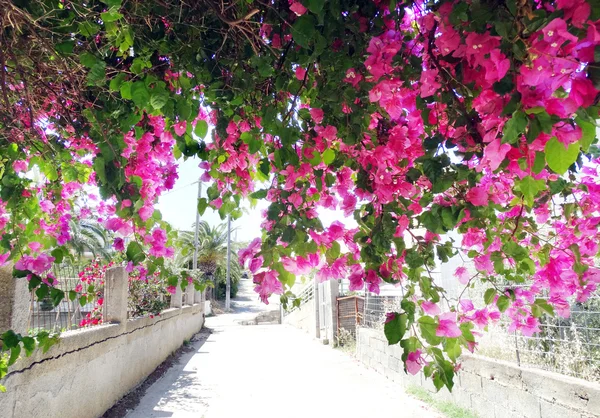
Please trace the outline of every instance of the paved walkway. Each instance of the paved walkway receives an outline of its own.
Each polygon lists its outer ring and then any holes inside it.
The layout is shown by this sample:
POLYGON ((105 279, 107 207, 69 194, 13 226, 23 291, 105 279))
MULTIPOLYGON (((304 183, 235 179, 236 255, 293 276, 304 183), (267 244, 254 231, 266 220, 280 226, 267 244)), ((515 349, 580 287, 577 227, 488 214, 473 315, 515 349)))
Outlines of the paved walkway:
POLYGON ((318 418, 323 417, 368 418, 380 416, 393 417, 419 417, 436 418, 441 417, 419 401, 406 395, 401 389, 380 375, 363 367, 349 355, 321 344, 300 331, 284 325, 255 325, 241 326, 238 322, 254 317, 265 307, 256 303, 250 292, 250 284, 246 281, 241 290, 235 313, 208 318, 205 325, 213 331, 207 339, 194 342, 194 351, 182 356, 179 362, 149 388, 136 409, 128 414, 128 418, 170 417, 177 418, 231 418, 235 417, 280 418, 318 418))

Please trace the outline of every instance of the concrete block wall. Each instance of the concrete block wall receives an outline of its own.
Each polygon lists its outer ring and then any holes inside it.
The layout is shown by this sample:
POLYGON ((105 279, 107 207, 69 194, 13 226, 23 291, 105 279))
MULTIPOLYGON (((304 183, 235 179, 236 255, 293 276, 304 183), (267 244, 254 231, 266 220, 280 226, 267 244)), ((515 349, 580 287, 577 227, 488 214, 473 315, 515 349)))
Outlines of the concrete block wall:
POLYGON ((302 330, 307 333, 312 337, 317 337, 317 323, 315 299, 313 297, 297 309, 283 317, 283 323, 293 326, 302 330))
MULTIPOLYGON (((461 369, 455 378, 455 385, 451 394, 444 388, 434 396, 439 398, 452 401, 461 406, 472 409, 483 418, 600 418, 600 385, 574 378, 533 368, 519 367, 512 363, 487 358, 475 355, 463 355, 461 369)), ((404 387, 413 385, 421 386, 435 393, 434 385, 419 374, 413 376, 404 372, 401 359, 402 351, 398 345, 389 346, 382 331, 359 327, 357 334, 357 357, 364 364, 404 387)))
POLYGON ((99 417, 116 402, 139 384, 174 351, 201 329, 204 321, 200 304, 176 309, 170 309, 153 318, 148 317, 131 320, 121 324, 109 324, 83 330, 71 331, 61 334, 61 340, 46 353, 37 351, 30 357, 18 361, 9 371, 3 382, 7 389, 6 393, 0 395, 0 416, 8 418, 29 418, 39 416, 68 418, 99 417))
POLYGON ((109 271, 106 284, 104 318, 110 319, 112 323, 81 330, 69 331, 61 334, 59 343, 50 348, 46 353, 36 350, 31 357, 19 359, 11 368, 1 383, 7 388, 7 393, 0 393, 0 417, 5 418, 28 418, 40 416, 68 418, 99 417, 116 402, 139 384, 185 341, 201 330, 204 322, 203 303, 169 309, 154 317, 127 319, 127 277, 123 269, 119 267, 109 271))

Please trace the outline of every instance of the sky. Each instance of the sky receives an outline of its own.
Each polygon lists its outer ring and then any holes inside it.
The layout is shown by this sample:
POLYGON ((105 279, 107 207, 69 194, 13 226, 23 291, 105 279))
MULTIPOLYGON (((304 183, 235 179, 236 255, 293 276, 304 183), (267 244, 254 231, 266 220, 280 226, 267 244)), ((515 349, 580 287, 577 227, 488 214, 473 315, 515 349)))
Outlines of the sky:
MULTIPOLYGON (((197 158, 191 158, 186 161, 180 160, 179 165, 179 177, 172 190, 163 194, 159 200, 157 207, 161 212, 164 220, 170 223, 175 229, 184 230, 191 230, 195 221, 197 206, 198 180, 203 171, 198 166, 201 161, 197 158)), ((241 218, 232 223, 232 229, 237 228, 232 235, 232 241, 248 242, 257 237, 261 237, 260 223, 262 222, 261 209, 267 207, 267 202, 261 201, 256 209, 250 209, 247 203, 245 205, 247 210, 241 218)), ((227 222, 222 220, 217 212, 208 207, 201 219, 212 225, 227 222)), ((206 197, 206 190, 211 183, 202 183, 202 197, 206 197)))
MULTIPOLYGON (((200 160, 196 158, 191 158, 186 161, 179 160, 179 177, 172 190, 163 194, 159 200, 157 207, 161 212, 164 220, 170 223, 175 229, 184 230, 191 230, 195 221, 198 186, 197 182, 203 171, 198 167, 200 160)), ((262 233, 260 227, 262 220, 261 211, 269 206, 265 200, 260 200, 256 208, 250 208, 247 201, 244 205, 246 210, 243 216, 232 224, 232 228, 237 227, 232 236, 232 241, 243 242, 250 242, 253 238, 261 237, 262 233)), ((319 209, 319 216, 324 226, 328 226, 335 220, 341 221, 348 227, 352 228, 357 225, 353 218, 345 218, 342 211, 319 209)), ((216 225, 223 222, 216 211, 208 208, 201 218, 211 225, 216 225)), ((202 197, 206 197, 206 190, 211 184, 204 183, 202 187, 202 197)))

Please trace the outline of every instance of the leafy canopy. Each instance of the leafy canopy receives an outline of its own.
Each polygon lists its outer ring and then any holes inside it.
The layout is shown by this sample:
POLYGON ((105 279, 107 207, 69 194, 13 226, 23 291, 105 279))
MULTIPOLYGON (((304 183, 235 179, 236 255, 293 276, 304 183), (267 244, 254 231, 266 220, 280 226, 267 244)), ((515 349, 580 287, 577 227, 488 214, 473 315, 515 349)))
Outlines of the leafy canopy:
MULTIPOLYGON (((545 313, 567 315, 569 298, 584 300, 596 289, 600 273, 593 260, 598 253, 598 153, 596 134, 600 80, 598 58, 600 9, 595 1, 348 1, 344 0, 258 1, 88 1, 0 0, 3 30, 0 41, 0 147, 0 263, 15 261, 16 274, 29 277, 31 289, 53 285, 46 277, 50 265, 68 255, 69 219, 94 215, 116 234, 115 247, 148 275, 159 271, 171 285, 183 282, 163 261, 173 255, 174 234, 153 206, 160 194, 174 186, 178 159, 200 157, 204 181, 215 181, 197 207, 202 214, 211 205, 222 216, 241 217, 241 198, 269 200, 262 236, 239 254, 254 274, 261 298, 280 292, 285 303, 297 275, 315 271, 319 280, 349 277, 353 288, 378 292, 381 282, 401 284, 406 290, 401 312, 394 313, 385 328, 389 340, 404 347, 407 371, 423 370, 438 388, 451 387, 460 352, 476 346, 473 327, 483 328, 504 313, 510 317, 511 328, 529 335, 538 330, 538 317, 545 313), (455 279, 462 285, 486 284, 485 306, 449 299, 430 272, 437 264, 446 262, 459 250, 473 260, 473 269, 458 268, 455 279), (357 228, 338 222, 324 228, 317 216, 317 208, 336 209, 355 219, 357 228), (89 206, 90 186, 98 187, 100 200, 89 206), (453 230, 462 238, 454 241, 445 235, 453 230), (127 249, 120 237, 134 235, 127 249)), ((3 336, 5 350, 31 342, 9 333, 3 336)))

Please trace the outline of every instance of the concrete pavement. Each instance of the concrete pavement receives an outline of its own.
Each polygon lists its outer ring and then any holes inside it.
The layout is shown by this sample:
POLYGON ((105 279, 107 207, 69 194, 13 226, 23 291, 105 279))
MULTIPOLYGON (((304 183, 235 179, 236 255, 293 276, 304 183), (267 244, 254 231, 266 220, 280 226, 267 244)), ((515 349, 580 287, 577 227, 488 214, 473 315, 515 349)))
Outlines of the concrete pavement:
POLYGON ((150 387, 136 409, 127 414, 128 418, 172 417, 177 418, 225 418, 234 417, 287 418, 325 417, 369 418, 378 416, 395 417, 441 417, 438 413, 431 411, 421 402, 405 394, 401 388, 371 370, 367 370, 349 355, 321 344, 296 329, 283 325, 238 325, 265 309, 264 305, 259 305, 249 291, 251 284, 243 282, 235 313, 208 318, 205 325, 213 331, 207 339, 194 342, 194 351, 181 357, 178 363, 150 387))

